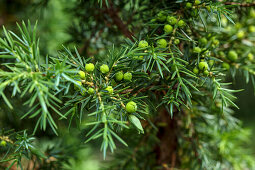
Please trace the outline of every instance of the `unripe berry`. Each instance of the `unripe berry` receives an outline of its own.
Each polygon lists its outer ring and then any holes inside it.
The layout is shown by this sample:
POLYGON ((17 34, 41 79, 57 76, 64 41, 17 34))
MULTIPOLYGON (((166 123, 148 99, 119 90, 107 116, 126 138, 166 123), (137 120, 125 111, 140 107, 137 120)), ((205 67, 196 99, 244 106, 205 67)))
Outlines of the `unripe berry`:
POLYGON ((207 70, 205 70, 204 73, 205 76, 208 76, 209 75, 209 71, 207 70))
POLYGON ((138 47, 143 48, 149 47, 148 46, 148 42, 144 40, 143 40, 139 42, 138 47))
POLYGON ((138 56, 139 61, 140 60, 143 60, 144 58, 144 56, 138 56))
POLYGON ((213 66, 215 62, 214 60, 209 60, 209 66, 213 66))
POLYGON ((185 21, 181 20, 179 20, 178 25, 177 23, 178 27, 182 27, 181 28, 185 26, 186 25, 185 21))
POLYGON ((255 10, 253 9, 251 9, 250 12, 250 16, 253 18, 255 18, 255 10))
POLYGON ((109 68, 108 65, 104 64, 101 66, 100 67, 100 71, 104 74, 109 72, 109 68))
MULTIPOLYGON (((74 84, 74 88, 75 90, 79 90, 81 88, 76 84, 74 84)), ((81 86, 82 86, 82 82, 78 81, 75 81, 81 86)))
POLYGON ((0 144, 0 146, 6 147, 5 146, 7 145, 6 141, 2 140, 0 144))
POLYGON ((108 91, 109 94, 113 94, 113 90, 114 91, 112 87, 113 86, 109 86, 104 90, 108 91))
POLYGON ((85 72, 83 71, 79 71, 79 74, 81 79, 85 79, 85 72))
POLYGON ((222 62, 222 67, 226 69, 227 70, 231 69, 230 68, 230 65, 228 63, 224 62, 223 64, 222 62))
POLYGON ((190 9, 191 7, 192 9, 192 3, 188 2, 186 4, 186 8, 190 9))
POLYGON ((83 88, 80 92, 81 95, 84 96, 86 95, 86 92, 83 88))
POLYGON ((126 107, 126 111, 129 113, 133 113, 137 111, 137 104, 135 102, 131 101, 127 103, 126 107))
POLYGON ((156 22, 156 19, 154 18, 149 21, 153 22, 156 22))
POLYGON ((144 56, 134 56, 133 59, 139 60, 143 60, 144 56))
POLYGON ((196 66, 193 70, 193 73, 198 74, 199 72, 198 68, 196 66))
POLYGON ((157 14, 157 20, 161 22, 164 22, 166 19, 166 14, 165 16, 164 12, 161 11, 161 12, 157 14))
POLYGON ((221 20, 222 26, 226 27, 228 22, 227 18, 225 17, 224 16, 221 20))
POLYGON ((199 0, 195 0, 194 4, 197 5, 198 5, 202 2, 199 0))
POLYGON ((245 32, 241 30, 242 31, 239 31, 236 35, 238 39, 243 39, 245 35, 245 32))
POLYGON ((253 61, 254 57, 255 56, 251 53, 250 52, 247 56, 249 61, 253 61))
POLYGON ((124 75, 124 80, 127 81, 131 81, 132 77, 132 73, 128 72, 127 71, 124 75))
POLYGON ((117 81, 121 81, 123 78, 123 73, 124 72, 120 71, 116 73, 115 78, 117 81))
POLYGON ((94 70, 94 64, 93 63, 89 63, 85 65, 85 70, 88 72, 93 72, 94 70))
POLYGON ((235 61, 237 60, 238 56, 238 55, 234 50, 230 50, 228 53, 228 58, 229 60, 234 62, 235 61))
POLYGON ((194 47, 193 52, 196 53, 200 53, 201 52, 201 48, 199 47, 194 47))
POLYGON ((222 51, 220 51, 219 54, 220 57, 225 58, 226 56, 224 52, 222 51))
POLYGON ((211 11, 211 7, 210 6, 206 6, 206 8, 210 13, 211 11))
POLYGON ((249 28, 249 32, 253 32, 251 33, 255 32, 255 26, 249 26, 248 30, 249 28))
POLYGON ((170 25, 168 24, 164 26, 164 30, 166 34, 167 32, 167 34, 172 32, 173 31, 173 27, 170 25))
POLYGON ((90 87, 87 92, 89 92, 87 93, 91 95, 94 94, 95 89, 94 91, 94 89, 90 87))
POLYGON ((204 36, 203 38, 201 38, 199 39, 199 43, 204 46, 206 46, 208 41, 207 40, 204 36))
POLYGON ((180 42, 180 40, 179 39, 175 39, 174 42, 174 44, 178 45, 180 42))
POLYGON ((219 45, 219 40, 215 39, 213 39, 212 43, 214 43, 212 44, 216 46, 219 45))
POLYGON ((235 25, 236 28, 238 29, 242 28, 242 24, 239 22, 238 21, 235 25))
POLYGON ((208 65, 205 61, 201 61, 198 66, 199 70, 207 70, 208 69, 208 65))
POLYGON ((157 42, 158 47, 161 48, 166 48, 167 44, 167 41, 164 39, 159 39, 157 42))
POLYGON ((177 19, 173 16, 167 16, 167 22, 171 25, 175 25, 177 23, 177 19))

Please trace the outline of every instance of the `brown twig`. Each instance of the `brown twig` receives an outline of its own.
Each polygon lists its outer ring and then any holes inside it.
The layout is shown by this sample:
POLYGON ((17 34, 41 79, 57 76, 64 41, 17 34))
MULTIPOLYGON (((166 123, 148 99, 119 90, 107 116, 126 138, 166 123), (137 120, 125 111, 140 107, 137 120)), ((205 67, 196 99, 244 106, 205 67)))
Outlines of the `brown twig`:
POLYGON ((112 0, 108 0, 109 5, 107 8, 105 4, 105 6, 106 10, 105 8, 105 13, 108 14, 111 19, 112 19, 113 23, 114 24, 115 24, 122 33, 122 34, 128 38, 133 41, 134 40, 133 38, 134 36, 132 32, 130 31, 129 31, 128 27, 122 20, 118 14, 117 8, 116 10, 112 2, 110 1, 112 0))
POLYGON ((231 2, 226 2, 223 4, 228 5, 232 5, 242 7, 248 7, 255 6, 255 2, 249 3, 245 3, 231 2))

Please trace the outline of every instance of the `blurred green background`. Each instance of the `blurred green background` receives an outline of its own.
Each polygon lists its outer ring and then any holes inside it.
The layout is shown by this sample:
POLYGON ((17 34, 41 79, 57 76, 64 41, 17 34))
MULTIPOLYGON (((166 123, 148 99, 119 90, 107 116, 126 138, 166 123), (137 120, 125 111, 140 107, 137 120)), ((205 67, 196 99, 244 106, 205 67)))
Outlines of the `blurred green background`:
POLYGON ((255 151, 255 145, 253 145, 253 141, 255 140, 255 97, 255 90, 253 87, 252 83, 250 81, 247 85, 245 82, 244 76, 240 76, 240 73, 239 73, 232 86, 233 89, 244 89, 243 91, 236 94, 237 99, 236 102, 236 103, 239 107, 239 109, 235 109, 235 116, 240 119, 243 123, 243 127, 248 128, 252 130, 252 138, 251 140, 252 142, 250 146, 249 146, 253 154, 255 151))

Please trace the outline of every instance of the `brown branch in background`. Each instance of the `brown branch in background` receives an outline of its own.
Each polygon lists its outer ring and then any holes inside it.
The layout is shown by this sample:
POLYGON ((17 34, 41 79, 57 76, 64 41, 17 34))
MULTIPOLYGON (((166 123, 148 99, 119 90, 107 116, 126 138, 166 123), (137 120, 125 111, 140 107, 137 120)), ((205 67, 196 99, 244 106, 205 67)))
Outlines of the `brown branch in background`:
POLYGON ((105 13, 112 19, 113 23, 114 24, 115 24, 125 37, 126 37, 133 41, 134 40, 133 38, 134 36, 132 32, 128 30, 128 25, 125 24, 122 20, 118 14, 117 8, 116 10, 111 0, 108 0, 109 6, 104 5, 106 9, 105 8, 105 13))
MULTIPOLYGON (((90 38, 86 40, 83 46, 79 49, 79 53, 82 53, 87 50, 87 46, 88 48, 90 43, 91 43, 91 39, 96 35, 93 33, 91 33, 90 38)), ((97 41, 103 32, 103 29, 100 29, 96 37, 95 36, 95 41, 97 41)))
MULTIPOLYGON (((132 41, 134 41, 134 35, 128 28, 128 24, 125 24, 122 20, 118 14, 119 10, 116 8, 115 8, 113 3, 111 2, 113 1, 108 0, 108 2, 109 6, 106 5, 104 1, 104 8, 99 10, 100 11, 99 14, 95 15, 95 19, 99 22, 101 22, 100 18, 103 16, 103 20, 106 26, 110 28, 114 25, 116 25, 119 30, 124 36, 128 38, 132 41), (111 18, 111 22, 110 20, 107 20, 106 16, 108 16, 111 18)), ((86 40, 83 46, 79 49, 79 53, 82 53, 87 50, 91 42, 91 40, 95 35, 95 34, 97 31, 97 25, 96 28, 91 34, 90 38, 86 40)), ((98 33, 96 39, 97 40, 103 32, 103 29, 101 28, 98 33)), ((132 21, 132 15, 131 17, 128 21, 128 23, 132 21)))
POLYGON ((223 4, 228 5, 233 5, 241 7, 248 7, 255 6, 255 2, 249 3, 245 3, 231 2, 226 2, 223 4))

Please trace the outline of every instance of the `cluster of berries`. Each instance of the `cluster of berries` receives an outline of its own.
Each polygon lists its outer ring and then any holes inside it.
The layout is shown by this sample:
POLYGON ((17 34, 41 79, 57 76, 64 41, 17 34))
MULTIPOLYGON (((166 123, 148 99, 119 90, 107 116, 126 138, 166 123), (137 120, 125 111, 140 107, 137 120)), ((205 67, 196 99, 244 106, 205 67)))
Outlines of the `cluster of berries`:
MULTIPOLYGON (((94 95, 95 93, 95 89, 91 87, 85 90, 78 87, 83 85, 81 84, 86 83, 86 79, 87 75, 93 72, 95 68, 95 65, 92 63, 87 63, 85 66, 85 71, 87 72, 81 71, 79 71, 79 76, 81 80, 76 82, 80 85, 79 86, 77 85, 74 86, 76 90, 80 90, 80 93, 85 96, 87 92, 90 95, 94 95)), ((124 75, 122 71, 120 71, 116 73, 115 76, 116 81, 122 81, 123 79, 126 81, 131 81, 132 79, 132 73, 128 72, 124 73, 124 75)), ((137 106, 135 102, 131 101, 127 103, 126 107, 126 111, 129 113, 131 113, 136 112, 137 108, 137 106)), ((102 74, 106 74, 109 73, 110 70, 108 65, 104 64, 100 66, 100 71, 102 74)), ((112 95, 114 91, 114 90, 112 86, 108 86, 103 90, 108 92, 106 93, 112 95)))

